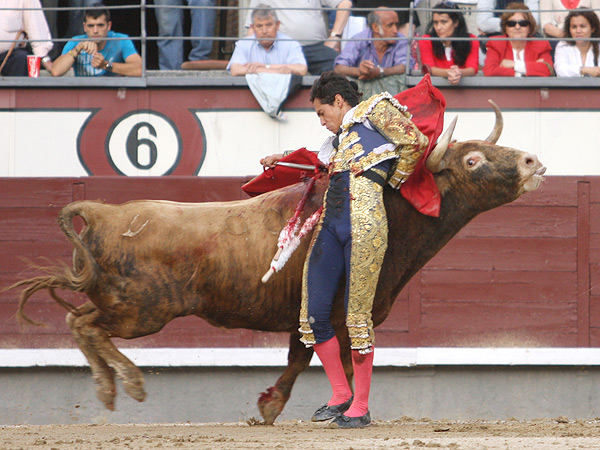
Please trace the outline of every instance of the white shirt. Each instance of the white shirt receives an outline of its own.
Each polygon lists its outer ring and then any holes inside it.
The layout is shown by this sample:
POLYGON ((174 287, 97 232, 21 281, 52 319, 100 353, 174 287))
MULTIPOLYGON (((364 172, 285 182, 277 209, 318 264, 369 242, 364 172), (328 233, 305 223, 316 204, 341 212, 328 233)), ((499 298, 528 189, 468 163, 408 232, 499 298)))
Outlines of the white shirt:
POLYGON ((568 45, 566 42, 562 41, 558 43, 555 51, 554 66, 557 76, 562 77, 572 77, 581 76, 580 71, 582 67, 594 67, 593 52, 592 45, 588 50, 585 60, 585 64, 582 64, 582 60, 580 50, 574 45, 568 45))
MULTIPOLYGON (((36 56, 44 57, 49 53, 53 46, 48 26, 39 0, 0 0, 0 20, 0 41, 14 41, 17 31, 24 29, 27 34, 29 39, 36 42, 30 42, 36 56), (27 10, 27 8, 39 8, 39 10, 27 10), (16 8, 12 10, 4 10, 4 8, 16 8)), ((13 42, 0 42, 0 53, 8 51, 13 42)))
POLYGON ((524 49, 520 50, 515 50, 513 47, 513 55, 515 75, 518 77, 526 75, 526 67, 524 59, 524 49))

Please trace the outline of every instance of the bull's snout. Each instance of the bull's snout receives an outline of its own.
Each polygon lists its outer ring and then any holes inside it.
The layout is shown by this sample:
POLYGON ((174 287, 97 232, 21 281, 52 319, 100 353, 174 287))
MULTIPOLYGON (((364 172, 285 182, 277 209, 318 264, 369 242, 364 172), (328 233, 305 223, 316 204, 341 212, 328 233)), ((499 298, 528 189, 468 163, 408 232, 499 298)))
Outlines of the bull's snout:
POLYGON ((541 163, 536 155, 529 153, 524 153, 521 157, 518 163, 519 171, 522 177, 524 191, 530 191, 538 188, 543 179, 543 175, 546 170, 545 166, 541 163))
POLYGON ((522 156, 520 163, 525 165, 527 168, 535 170, 541 166, 541 164, 537 156, 533 154, 529 153, 527 153, 522 156))

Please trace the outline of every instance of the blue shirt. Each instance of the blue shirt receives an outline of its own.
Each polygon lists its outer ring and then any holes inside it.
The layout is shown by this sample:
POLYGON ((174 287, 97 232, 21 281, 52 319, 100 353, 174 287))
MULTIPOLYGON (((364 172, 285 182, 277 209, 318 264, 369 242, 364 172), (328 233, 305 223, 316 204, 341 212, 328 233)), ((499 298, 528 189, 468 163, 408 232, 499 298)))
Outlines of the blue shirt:
POLYGON ((301 46, 298 42, 279 32, 276 35, 276 39, 285 39, 283 40, 275 40, 270 48, 267 50, 256 40, 254 35, 246 37, 236 42, 235 48, 228 65, 227 70, 229 71, 232 64, 260 63, 265 64, 298 64, 307 65, 301 46))
MULTIPOLYGON (((121 40, 107 40, 105 46, 100 52, 104 57, 104 59, 112 63, 124 63, 127 57, 133 54, 137 54, 135 47, 128 35, 109 31, 107 35, 108 38, 128 38, 121 40)), ((82 51, 78 56, 73 66, 76 76, 114 76, 114 73, 99 68, 95 68, 91 65, 92 55, 82 51)), ((74 36, 63 48, 62 55, 75 48, 80 41, 90 39, 85 35, 74 36)))
MULTIPOLYGON (((373 34, 371 29, 368 28, 351 37, 358 40, 348 41, 341 53, 335 58, 334 66, 339 64, 351 67, 358 67, 361 61, 365 60, 369 60, 382 67, 392 67, 401 64, 406 64, 407 40, 403 39, 398 40, 386 50, 381 61, 379 61, 378 56, 373 44, 373 34)), ((397 37, 405 38, 405 36, 398 32, 397 37)))

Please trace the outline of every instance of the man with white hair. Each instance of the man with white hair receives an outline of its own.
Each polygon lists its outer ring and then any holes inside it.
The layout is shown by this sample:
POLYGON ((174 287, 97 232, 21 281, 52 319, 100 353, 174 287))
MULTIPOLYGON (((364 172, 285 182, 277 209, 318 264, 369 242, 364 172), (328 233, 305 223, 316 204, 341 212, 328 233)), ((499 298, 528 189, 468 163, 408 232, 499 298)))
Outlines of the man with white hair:
MULTIPOLYGON (((318 75, 333 68, 334 61, 340 51, 342 33, 348 19, 352 5, 351 0, 250 0, 250 8, 255 9, 259 3, 264 3, 276 10, 281 24, 281 31, 300 43, 308 66, 308 72, 313 75, 318 75), (336 10, 336 18, 330 33, 326 28, 323 14, 327 10, 336 10)), ((244 25, 248 30, 249 35, 253 33, 251 27, 251 18, 249 14, 244 25)))
POLYGON ((234 77, 251 73, 269 73, 305 75, 307 71, 307 65, 300 44, 279 31, 280 24, 276 11, 269 6, 261 3, 251 13, 253 35, 240 40, 236 44, 234 51, 227 68, 234 77))

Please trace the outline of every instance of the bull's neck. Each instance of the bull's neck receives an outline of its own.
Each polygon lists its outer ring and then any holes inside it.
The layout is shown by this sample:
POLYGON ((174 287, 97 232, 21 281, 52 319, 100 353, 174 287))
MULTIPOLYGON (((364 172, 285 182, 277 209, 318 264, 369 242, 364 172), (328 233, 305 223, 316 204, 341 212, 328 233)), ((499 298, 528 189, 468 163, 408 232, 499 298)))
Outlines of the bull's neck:
POLYGON ((470 213, 461 208, 456 199, 448 198, 443 198, 440 217, 433 217, 425 215, 419 212, 405 200, 399 192, 388 192, 386 198, 389 232, 388 247, 380 279, 380 291, 383 296, 389 299, 389 309, 401 290, 416 273, 454 236, 471 220, 475 217, 476 213, 470 213))

